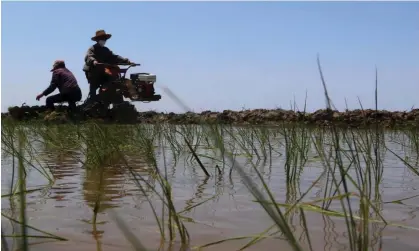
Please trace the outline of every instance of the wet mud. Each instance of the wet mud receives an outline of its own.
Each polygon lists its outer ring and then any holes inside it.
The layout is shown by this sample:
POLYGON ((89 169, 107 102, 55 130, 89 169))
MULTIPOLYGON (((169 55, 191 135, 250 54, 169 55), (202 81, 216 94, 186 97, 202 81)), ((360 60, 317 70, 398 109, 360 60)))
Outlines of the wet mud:
MULTIPOLYGON (((340 111, 321 109, 311 113, 306 112, 278 109, 273 110, 263 109, 259 109, 238 111, 226 110, 219 112, 206 111, 199 113, 188 112, 179 114, 175 113, 161 113, 153 111, 142 112, 138 112, 132 104, 125 104, 124 106, 112 108, 105 114, 96 119, 97 121, 121 123, 152 123, 193 124, 211 123, 244 125, 248 124, 259 125, 271 125, 287 123, 295 123, 308 125, 325 126, 334 124, 342 126, 359 128, 378 124, 382 127, 390 128, 401 127, 419 127, 419 109, 413 109, 409 111, 397 111, 375 110, 369 109, 363 110, 359 109, 355 110, 340 111)), ((66 123, 72 120, 87 121, 94 119, 87 116, 79 109, 70 117, 67 113, 67 106, 56 107, 55 112, 48 112, 45 106, 24 106, 16 107, 10 107, 7 113, 2 113, 2 119, 9 118, 20 121, 24 121, 39 120, 49 122, 66 123)))

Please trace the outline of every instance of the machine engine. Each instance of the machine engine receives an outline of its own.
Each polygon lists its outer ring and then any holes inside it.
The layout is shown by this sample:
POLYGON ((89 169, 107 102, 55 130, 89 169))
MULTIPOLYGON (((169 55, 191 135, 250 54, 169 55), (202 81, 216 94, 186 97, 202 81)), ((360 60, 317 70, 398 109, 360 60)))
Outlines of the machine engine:
POLYGON ((130 79, 125 79, 125 84, 128 90, 127 91, 129 95, 123 95, 129 98, 133 101, 140 101, 144 102, 151 101, 157 101, 161 99, 161 95, 155 94, 154 84, 156 81, 156 75, 148 73, 130 73, 130 79))

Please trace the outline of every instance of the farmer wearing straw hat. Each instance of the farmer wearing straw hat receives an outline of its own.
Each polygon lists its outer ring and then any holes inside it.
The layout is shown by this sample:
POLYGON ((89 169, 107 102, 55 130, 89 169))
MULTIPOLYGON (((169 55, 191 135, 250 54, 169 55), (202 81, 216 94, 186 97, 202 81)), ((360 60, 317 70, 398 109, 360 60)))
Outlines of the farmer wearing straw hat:
POLYGON ((95 66, 99 63, 115 64, 120 63, 124 63, 131 64, 130 60, 113 53, 109 48, 105 46, 106 42, 112 35, 107 33, 103 30, 97 30, 95 36, 91 38, 91 40, 97 42, 89 48, 86 54, 85 59, 85 64, 82 71, 85 71, 86 77, 90 85, 89 95, 93 100, 96 96, 96 90, 99 88, 100 84, 106 81, 106 76, 103 68, 97 67, 95 66))
POLYGON ((76 106, 76 102, 80 101, 82 97, 82 93, 79 87, 76 79, 72 72, 66 68, 64 60, 56 60, 53 64, 53 66, 51 70, 52 74, 52 78, 49 87, 44 90, 41 94, 37 95, 36 100, 40 100, 43 96, 47 96, 51 93, 57 88, 59 89, 59 93, 51 96, 46 99, 46 105, 49 110, 54 110, 54 103, 68 102, 70 111, 73 111, 76 106))

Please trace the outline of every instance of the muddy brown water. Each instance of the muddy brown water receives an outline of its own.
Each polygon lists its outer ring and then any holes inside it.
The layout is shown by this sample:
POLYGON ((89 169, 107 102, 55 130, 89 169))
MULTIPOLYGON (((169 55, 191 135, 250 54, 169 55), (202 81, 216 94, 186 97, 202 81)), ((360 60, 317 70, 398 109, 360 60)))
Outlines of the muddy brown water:
MULTIPOLYGON (((104 179, 96 232, 90 222, 93 218, 93 210, 98 194, 99 171, 85 169, 77 159, 83 159, 82 155, 76 151, 68 152, 39 152, 55 180, 51 186, 27 194, 27 215, 30 225, 45 231, 68 239, 68 241, 58 241, 43 239, 30 239, 30 250, 135 250, 110 215, 111 209, 127 224, 129 229, 151 250, 158 250, 160 243, 160 234, 154 217, 147 201, 133 181, 126 168, 116 167, 103 169, 104 179)), ((166 147, 165 152, 168 162, 168 176, 172 186, 174 202, 178 212, 212 197, 212 199, 182 215, 195 221, 185 223, 191 237, 191 248, 231 237, 258 235, 274 223, 258 203, 252 202, 253 198, 237 173, 226 171, 222 177, 217 175, 206 178, 196 163, 191 165, 186 159, 189 155, 180 156, 176 166, 171 165, 171 151, 166 147)), ((314 212, 307 211, 306 216, 310 233, 310 237, 314 250, 349 250, 347 229, 343 218, 324 215, 314 212)), ((419 178, 405 167, 402 161, 387 152, 384 161, 384 176, 380 189, 383 201, 392 201, 419 195, 419 178)), ((370 250, 379 250, 381 239, 383 251, 403 250, 408 251, 419 251, 419 231, 395 226, 385 226, 380 223, 372 223, 370 231, 370 250)), ((266 162, 253 160, 278 201, 285 202, 288 197, 284 168, 284 156, 273 156, 266 162)), ((389 203, 383 204, 382 214, 388 222, 419 228, 419 196, 405 201, 401 204, 389 203)), ((299 188, 302 192, 306 191, 322 172, 323 166, 317 158, 311 158, 302 171, 299 188)), ((292 250, 284 239, 277 238, 267 238, 246 250, 292 250)), ((2 157, 2 195, 10 193, 12 162, 11 157, 2 157)), ((204 249, 222 251, 238 250, 251 239, 221 243, 204 249)), ((27 183, 28 188, 41 188, 47 186, 47 181, 34 169, 28 173, 27 183)), ((299 216, 295 215, 288 220, 293 226, 293 230, 303 247, 307 247, 307 237, 301 234, 302 225, 299 216)), ((18 208, 18 199, 2 198, 2 212, 14 216, 18 220, 18 213, 11 208, 18 208)), ((129 161, 136 171, 147 176, 145 170, 150 167, 138 156, 129 156, 129 161)), ((315 186, 306 197, 307 201, 323 198, 325 182, 315 186)), ((387 146, 402 156, 409 155, 412 160, 418 157, 413 153, 408 154, 397 144, 388 141, 387 146)), ((256 174, 246 159, 240 155, 237 159, 253 179, 257 180, 256 174)), ((2 229, 7 234, 12 234, 14 227, 17 232, 20 226, 10 224, 8 220, 2 217, 2 229)), ((166 242, 161 250, 179 250, 180 244, 175 242, 170 247, 166 242)), ((215 167, 216 163, 209 159, 203 159, 203 164, 208 167, 215 167)), ((162 149, 155 149, 161 165, 162 162, 162 149)), ((9 247, 18 248, 17 243, 8 238, 9 247)), ((333 204, 332 209, 339 210, 339 205, 333 204)), ((152 196, 152 200, 158 201, 157 196, 152 196)), ((215 173, 215 169, 210 169, 211 174, 215 173)))

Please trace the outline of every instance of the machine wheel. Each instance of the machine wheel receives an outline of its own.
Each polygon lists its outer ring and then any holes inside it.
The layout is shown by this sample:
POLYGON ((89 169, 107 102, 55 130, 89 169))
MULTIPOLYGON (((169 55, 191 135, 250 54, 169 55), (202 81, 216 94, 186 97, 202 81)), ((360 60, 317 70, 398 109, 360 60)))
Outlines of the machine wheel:
POLYGON ((110 112, 111 114, 112 120, 119 123, 127 123, 129 124, 138 122, 137 121, 137 119, 138 113, 134 105, 130 104, 130 103, 126 101, 119 104, 114 104, 113 107, 110 112))
POLYGON ((83 111, 85 115, 91 118, 106 118, 108 114, 108 106, 101 102, 92 102, 87 104, 83 107, 83 111))
POLYGON ((124 102, 124 100, 123 95, 119 92, 117 92, 114 97, 113 102, 113 104, 120 104, 124 102))

